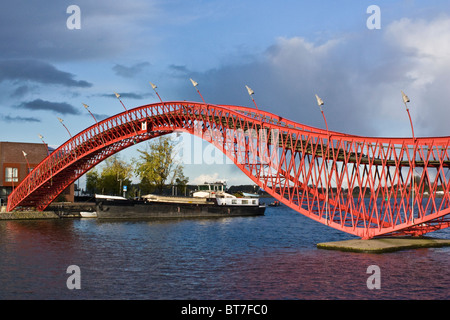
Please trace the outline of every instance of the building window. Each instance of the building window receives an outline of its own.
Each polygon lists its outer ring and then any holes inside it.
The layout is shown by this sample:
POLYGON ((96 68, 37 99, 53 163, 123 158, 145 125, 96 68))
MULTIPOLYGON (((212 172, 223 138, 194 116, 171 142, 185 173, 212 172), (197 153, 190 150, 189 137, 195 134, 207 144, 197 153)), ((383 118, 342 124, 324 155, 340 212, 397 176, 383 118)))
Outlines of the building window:
POLYGON ((18 169, 16 168, 10 167, 6 167, 5 170, 5 182, 18 182, 18 169))

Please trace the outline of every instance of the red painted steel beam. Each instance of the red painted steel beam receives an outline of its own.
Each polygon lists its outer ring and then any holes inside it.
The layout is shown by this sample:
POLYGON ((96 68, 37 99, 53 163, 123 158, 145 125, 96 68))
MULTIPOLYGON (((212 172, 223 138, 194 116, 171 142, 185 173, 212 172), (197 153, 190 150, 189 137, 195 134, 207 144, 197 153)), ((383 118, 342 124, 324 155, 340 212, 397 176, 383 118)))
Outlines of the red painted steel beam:
POLYGON ((130 146, 176 130, 184 131, 197 136, 213 144, 227 156, 253 181, 278 200, 295 210, 323 224, 366 239, 382 235, 419 235, 448 227, 449 198, 450 137, 422 138, 376 138, 356 136, 307 126, 268 112, 240 106, 223 106, 183 101, 179 102, 164 102, 137 107, 104 120, 84 130, 66 142, 40 163, 14 191, 8 199, 8 209, 33 206, 42 211, 69 185, 90 169, 108 157, 130 146))

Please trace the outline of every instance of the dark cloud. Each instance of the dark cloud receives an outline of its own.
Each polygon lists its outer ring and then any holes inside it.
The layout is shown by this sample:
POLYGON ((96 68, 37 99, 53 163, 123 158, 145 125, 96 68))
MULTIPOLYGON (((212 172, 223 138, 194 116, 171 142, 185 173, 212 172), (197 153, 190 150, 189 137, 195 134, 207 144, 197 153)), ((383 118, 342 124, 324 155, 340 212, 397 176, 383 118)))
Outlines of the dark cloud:
POLYGON ((127 78, 131 78, 142 71, 145 68, 151 64, 147 62, 141 62, 143 63, 138 63, 133 65, 129 67, 123 65, 117 64, 112 68, 116 75, 127 78))
POLYGON ((133 47, 132 42, 136 41, 138 33, 144 28, 144 24, 140 23, 139 18, 149 20, 155 13, 152 3, 144 0, 138 0, 130 2, 113 2, 105 0, 92 1, 86 0, 79 0, 75 2, 80 8, 81 28, 73 30, 67 29, 67 21, 72 14, 66 12, 68 6, 74 3, 63 1, 52 1, 50 6, 47 1, 39 0, 34 1, 22 0, 4 2, 0 11, 0 30, 6 31, 0 33, 0 51, 3 57, 49 59, 53 61, 67 61, 114 57, 133 47))
POLYGON ((25 85, 22 85, 18 87, 10 94, 10 97, 16 98, 20 98, 24 96, 29 92, 30 92, 31 88, 29 86, 25 85))
POLYGON ((199 90, 207 103, 239 105, 255 107, 245 88, 246 84, 256 92, 253 96, 260 110, 267 111, 310 126, 325 128, 324 120, 316 101, 316 93, 325 103, 323 108, 330 130, 351 134, 369 136, 410 136, 411 131, 400 93, 403 89, 411 99, 411 111, 417 135, 448 135, 446 121, 448 112, 444 103, 450 99, 445 88, 450 79, 450 47, 445 40, 450 32, 450 17, 432 22, 412 34, 407 31, 414 28, 414 21, 403 21, 397 30, 387 27, 382 34, 370 33, 359 36, 336 38, 323 43, 311 42, 300 37, 280 38, 261 55, 256 53, 253 59, 232 62, 203 72, 190 73, 188 69, 180 65, 172 65, 167 68, 167 74, 173 74, 173 79, 180 79, 176 89, 176 100, 183 99, 201 101, 199 96, 189 83, 189 76, 199 83, 199 90), (387 42, 388 35, 398 41, 387 42), (441 34, 433 31, 449 29, 441 34), (412 53, 411 46, 418 52, 412 53), (427 41, 427 47, 422 45, 427 41))
POLYGON ((92 116, 93 116, 97 122, 101 121, 110 117, 110 115, 103 114, 92 112, 92 115, 88 114, 84 115, 87 117, 90 117, 93 121, 92 116))
POLYGON ((110 115, 103 114, 93 113, 93 114, 97 121, 100 121, 106 119, 110 117, 110 115))
POLYGON ((41 122, 41 120, 33 117, 28 117, 16 116, 14 117, 12 116, 7 115, 2 117, 2 120, 6 122, 41 122))
POLYGON ((43 84, 55 84, 70 87, 80 87, 84 88, 93 86, 89 82, 81 80, 74 80, 74 75, 70 73, 59 70, 50 64, 42 61, 34 60, 4 60, 0 61, 0 81, 10 80, 29 81, 37 82, 43 84))
POLYGON ((178 74, 183 76, 188 74, 192 72, 185 66, 183 65, 177 65, 171 64, 170 66, 169 64, 169 69, 178 74))
MULTIPOLYGON (((138 100, 147 98, 153 95, 150 93, 145 93, 141 94, 137 93, 129 92, 127 93, 119 93, 121 99, 122 98, 134 99, 138 100)), ((111 98, 117 98, 114 92, 111 94, 100 94, 96 96, 111 98)))
POLYGON ((316 127, 325 128, 322 116, 316 102, 315 94, 321 96, 326 104, 324 108, 330 130, 339 131, 355 134, 364 134, 372 135, 376 132, 366 108, 361 107, 361 97, 355 92, 354 73, 352 62, 343 57, 341 52, 346 45, 345 41, 331 40, 322 44, 311 43, 300 37, 281 38, 261 55, 255 54, 254 58, 243 61, 237 61, 203 72, 190 72, 186 67, 173 65, 168 67, 168 73, 175 72, 174 78, 181 78, 180 86, 175 90, 181 99, 201 101, 200 97, 189 81, 190 76, 199 83, 198 88, 206 102, 217 104, 239 105, 255 107, 245 87, 246 84, 255 92, 253 96, 259 108, 304 124, 316 127))
POLYGON ((55 102, 45 101, 41 99, 37 99, 35 100, 21 103, 18 107, 21 108, 31 110, 45 110, 55 112, 62 114, 71 114, 76 115, 81 113, 75 107, 67 103, 63 102, 55 102))

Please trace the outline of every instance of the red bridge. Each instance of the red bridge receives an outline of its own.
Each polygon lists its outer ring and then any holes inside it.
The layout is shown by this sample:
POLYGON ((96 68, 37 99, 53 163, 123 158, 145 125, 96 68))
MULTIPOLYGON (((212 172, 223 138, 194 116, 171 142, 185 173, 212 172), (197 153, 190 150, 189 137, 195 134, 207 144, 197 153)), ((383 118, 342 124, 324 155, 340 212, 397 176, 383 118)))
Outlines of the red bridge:
POLYGON ((450 165, 450 137, 426 138, 374 138, 350 135, 306 126, 270 113, 251 108, 190 102, 161 102, 131 109, 97 123, 81 132, 62 145, 41 162, 9 196, 7 211, 20 207, 33 207, 42 211, 69 185, 93 167, 108 157, 134 144, 176 131, 183 131, 200 137, 213 144, 230 158, 248 177, 280 202, 308 217, 336 229, 367 239, 382 235, 419 235, 449 227, 450 197, 449 169, 450 165))

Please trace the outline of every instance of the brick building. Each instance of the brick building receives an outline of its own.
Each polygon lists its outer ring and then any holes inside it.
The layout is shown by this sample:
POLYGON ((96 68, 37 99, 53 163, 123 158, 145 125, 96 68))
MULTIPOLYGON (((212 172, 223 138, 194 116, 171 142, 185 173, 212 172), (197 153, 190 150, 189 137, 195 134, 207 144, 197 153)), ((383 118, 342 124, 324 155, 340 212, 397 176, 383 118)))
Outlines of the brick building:
MULTIPOLYGON (((5 205, 9 195, 15 187, 17 187, 28 174, 32 170, 51 152, 47 145, 42 143, 30 143, 8 142, 0 142, 0 197, 1 205, 5 205)), ((66 201, 74 202, 74 184, 72 184, 62 193, 64 196, 66 201)))

